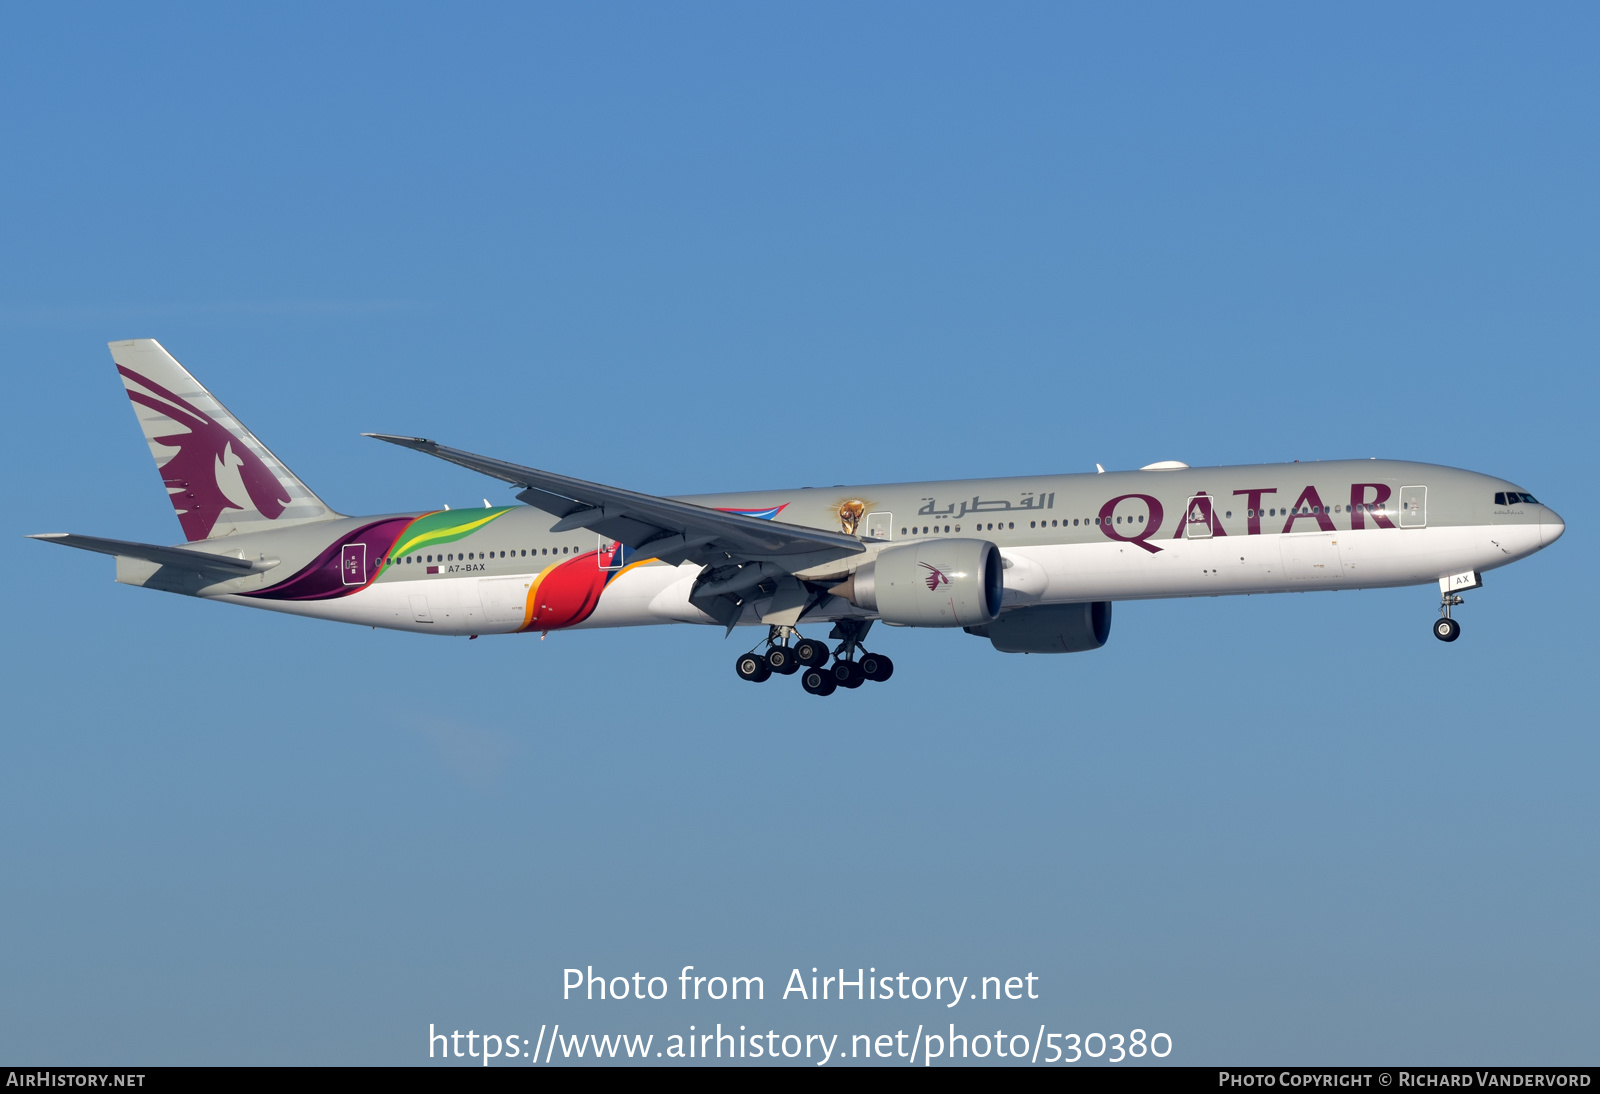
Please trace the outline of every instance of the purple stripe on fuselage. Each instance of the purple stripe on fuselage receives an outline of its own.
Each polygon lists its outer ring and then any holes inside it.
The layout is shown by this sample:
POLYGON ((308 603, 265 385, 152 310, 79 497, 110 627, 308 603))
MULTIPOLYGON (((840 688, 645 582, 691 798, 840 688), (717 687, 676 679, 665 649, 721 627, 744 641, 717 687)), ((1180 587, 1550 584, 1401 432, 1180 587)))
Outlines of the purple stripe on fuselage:
POLYGON ((304 601, 336 598, 362 590, 381 568, 383 560, 404 530, 415 518, 391 518, 366 525, 347 533, 319 554, 315 560, 291 577, 266 589, 241 595, 270 599, 304 601), (365 580, 359 584, 347 584, 341 564, 344 548, 352 544, 365 544, 365 580))

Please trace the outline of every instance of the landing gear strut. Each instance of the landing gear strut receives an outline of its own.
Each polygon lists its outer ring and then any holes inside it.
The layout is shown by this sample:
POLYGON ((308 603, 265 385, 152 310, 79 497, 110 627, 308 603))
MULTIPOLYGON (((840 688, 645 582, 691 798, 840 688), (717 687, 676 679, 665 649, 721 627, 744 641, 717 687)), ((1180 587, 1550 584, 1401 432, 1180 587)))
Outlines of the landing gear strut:
POLYGON ((1451 609, 1464 603, 1463 597, 1455 594, 1445 593, 1441 595, 1441 618, 1433 624, 1433 635, 1443 642, 1453 642, 1459 637, 1461 629, 1460 624, 1451 617, 1451 609))
POLYGON ((769 648, 763 653, 758 653, 754 650, 741 654, 736 660, 736 673, 741 679, 758 683, 763 682, 775 673, 782 675, 790 675, 797 671, 801 664, 789 642, 794 633, 792 626, 770 626, 766 642, 769 648))
POLYGON ((783 675, 791 675, 801 668, 802 661, 789 641, 794 632, 792 627, 775 625, 770 627, 768 639, 769 647, 766 654, 766 660, 771 672, 783 675))

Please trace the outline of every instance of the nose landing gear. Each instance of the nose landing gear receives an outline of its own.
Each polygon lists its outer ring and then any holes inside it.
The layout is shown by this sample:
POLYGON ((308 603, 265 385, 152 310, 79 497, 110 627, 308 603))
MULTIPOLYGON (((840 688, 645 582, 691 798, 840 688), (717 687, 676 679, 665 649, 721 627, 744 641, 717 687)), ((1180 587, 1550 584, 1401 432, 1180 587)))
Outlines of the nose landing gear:
POLYGON ((1451 608, 1465 603, 1461 596, 1444 592, 1441 596, 1441 618, 1433 624, 1433 633, 1436 638, 1445 642, 1453 642, 1459 637, 1461 629, 1460 624, 1451 617, 1451 608))

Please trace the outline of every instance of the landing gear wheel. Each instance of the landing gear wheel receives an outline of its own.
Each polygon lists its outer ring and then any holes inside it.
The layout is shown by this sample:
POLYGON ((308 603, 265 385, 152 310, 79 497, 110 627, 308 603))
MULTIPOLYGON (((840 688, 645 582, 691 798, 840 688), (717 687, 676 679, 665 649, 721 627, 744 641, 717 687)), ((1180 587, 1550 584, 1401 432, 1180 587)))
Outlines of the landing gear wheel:
POLYGON ((812 694, 825 696, 833 693, 838 685, 830 673, 818 667, 808 667, 802 675, 802 686, 805 691, 812 694))
POLYGON ((832 667, 828 670, 838 686, 851 689, 859 687, 865 682, 866 678, 861 665, 853 661, 836 661, 832 667))
POLYGON ((1460 624, 1451 618, 1441 618, 1434 623, 1433 628, 1434 636, 1443 642, 1453 642, 1460 636, 1460 624))
POLYGON ((866 679, 875 682, 887 681, 892 675, 894 667, 891 659, 883 655, 869 653, 863 655, 858 663, 866 679))
POLYGON ((772 672, 766 659, 760 655, 752 652, 740 655, 736 662, 736 672, 740 678, 752 682, 760 683, 768 679, 772 672))
POLYGON ((777 645, 770 648, 766 655, 766 663, 772 672, 783 675, 791 675, 800 669, 800 662, 796 656, 794 650, 786 646, 777 645))
POLYGON ((802 639, 793 646, 794 654, 799 663, 808 667, 820 667, 824 665, 830 656, 830 652, 825 643, 812 639, 802 639))

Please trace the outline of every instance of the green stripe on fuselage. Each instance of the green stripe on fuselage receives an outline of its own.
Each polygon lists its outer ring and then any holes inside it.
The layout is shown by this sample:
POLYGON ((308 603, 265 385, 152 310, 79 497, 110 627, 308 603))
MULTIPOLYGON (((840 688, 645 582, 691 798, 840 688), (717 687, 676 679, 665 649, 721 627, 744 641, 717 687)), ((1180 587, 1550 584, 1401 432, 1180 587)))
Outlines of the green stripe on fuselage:
POLYGON ((418 518, 408 526, 391 553, 400 558, 413 551, 461 539, 477 531, 515 507, 481 510, 449 510, 427 514, 418 518))

